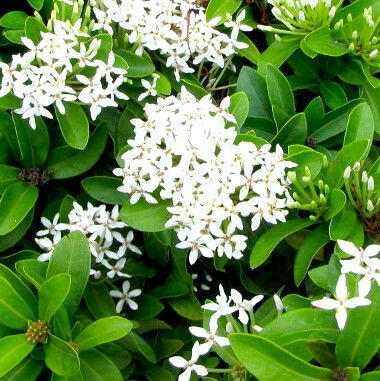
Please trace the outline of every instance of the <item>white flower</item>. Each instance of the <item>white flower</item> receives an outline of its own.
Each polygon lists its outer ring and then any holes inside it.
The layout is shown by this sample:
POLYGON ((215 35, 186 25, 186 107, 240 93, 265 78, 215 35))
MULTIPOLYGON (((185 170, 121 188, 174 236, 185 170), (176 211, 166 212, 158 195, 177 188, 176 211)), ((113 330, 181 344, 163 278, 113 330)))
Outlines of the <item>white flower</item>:
POLYGON ((39 237, 44 236, 50 234, 54 236, 58 234, 59 234, 59 230, 57 230, 58 221, 60 216, 58 212, 57 214, 55 214, 52 221, 51 221, 45 217, 41 217, 41 222, 45 229, 39 231, 35 234, 39 237))
POLYGON ((108 261, 104 260, 101 263, 107 268, 111 270, 107 272, 107 277, 112 279, 117 275, 120 277, 124 278, 128 278, 132 277, 128 274, 120 272, 124 268, 126 261, 126 259, 125 258, 121 258, 121 259, 117 261, 115 265, 111 266, 108 261))
POLYGON ((365 306, 371 304, 370 300, 365 298, 366 295, 362 295, 358 297, 350 298, 348 292, 346 284, 346 278, 344 274, 341 274, 339 278, 337 283, 335 295, 335 299, 324 297, 320 300, 314 301, 311 304, 316 307, 329 310, 333 308, 336 312, 335 314, 339 329, 342 330, 345 326, 347 318, 347 309, 355 308, 361 306, 365 306))
POLYGON ((259 295, 254 297, 250 300, 243 299, 241 294, 236 290, 232 288, 231 293, 231 299, 234 303, 234 307, 239 313, 238 318, 242 324, 248 324, 249 320, 249 315, 247 314, 247 310, 248 312, 252 311, 254 306, 262 300, 264 296, 263 295, 259 295))
POLYGON ((203 349, 197 340, 193 346, 192 351, 192 355, 190 360, 186 360, 182 357, 178 356, 169 357, 169 361, 174 367, 186 369, 178 377, 178 381, 186 381, 190 380, 192 370, 199 376, 206 376, 208 373, 207 369, 204 366, 196 364, 200 356, 204 354, 203 349))
POLYGON ((130 289, 130 285, 129 281, 124 281, 122 287, 122 292, 117 290, 112 290, 110 291, 110 295, 115 298, 119 298, 120 299, 117 304, 116 307, 116 312, 119 313, 121 312, 125 302, 128 306, 133 310, 137 310, 138 308, 138 304, 131 298, 134 298, 140 295, 141 295, 142 290, 141 289, 137 289, 129 291, 130 289))
POLYGON ((213 345, 216 345, 222 347, 230 345, 228 338, 221 336, 216 335, 218 327, 217 319, 210 319, 210 331, 205 330, 204 328, 194 326, 189 328, 190 333, 195 336, 201 338, 205 339, 205 343, 200 344, 201 351, 206 353, 210 350, 213 345))
POLYGON ((152 83, 144 79, 141 79, 141 83, 142 85, 147 91, 139 95, 138 100, 139 102, 148 96, 152 96, 154 97, 157 95, 156 84, 157 86, 157 81, 159 77, 158 75, 153 75, 153 79, 152 83))
POLYGON ((129 250, 137 254, 141 255, 142 253, 140 249, 134 245, 132 243, 134 236, 134 234, 132 230, 131 230, 127 233, 126 237, 123 237, 119 232, 115 232, 114 231, 113 236, 118 242, 122 244, 119 248, 118 252, 117 253, 119 257, 124 256, 127 250, 129 250))
POLYGON ((244 8, 238 15, 235 21, 233 21, 231 14, 227 14, 227 19, 230 21, 225 22, 224 25, 228 28, 232 28, 231 35, 231 39, 233 40, 237 40, 238 36, 240 30, 248 32, 253 30, 253 28, 247 25, 242 24, 246 16, 246 12, 244 8))

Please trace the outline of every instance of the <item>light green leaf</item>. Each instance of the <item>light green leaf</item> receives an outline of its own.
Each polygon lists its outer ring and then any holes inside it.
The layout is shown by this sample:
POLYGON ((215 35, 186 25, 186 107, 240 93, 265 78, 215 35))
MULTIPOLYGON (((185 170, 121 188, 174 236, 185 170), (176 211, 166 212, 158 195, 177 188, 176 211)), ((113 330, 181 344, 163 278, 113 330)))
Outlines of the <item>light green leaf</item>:
POLYGON ((357 140, 366 139, 372 141, 373 136, 374 132, 374 120, 371 109, 367 103, 363 102, 355 107, 351 112, 348 120, 347 127, 344 139, 344 146, 352 142, 357 140))
POLYGON ((234 94, 230 97, 230 102, 229 113, 231 113, 235 118, 237 122, 237 127, 240 128, 244 123, 248 115, 249 111, 249 101, 245 93, 243 92, 239 92, 234 94))
POLYGON ((12 11, 3 15, 0 19, 0 25, 5 28, 12 29, 24 29, 26 19, 27 19, 28 15, 25 13, 21 11, 12 11))
MULTIPOLYGON (((339 333, 336 323, 335 316, 329 311, 319 309, 307 308, 301 308, 290 311, 284 314, 280 315, 274 320, 265 326, 259 334, 261 336, 272 341, 281 346, 285 346, 295 342, 304 341, 319 341, 336 343, 339 333)), ((311 302, 307 300, 309 308, 311 302)))
POLYGON ((297 50, 300 44, 300 40, 298 37, 294 39, 283 39, 279 41, 274 40, 266 50, 260 55, 259 66, 266 63, 270 63, 276 67, 280 67, 287 59, 289 57, 297 50))
POLYGON ((100 319, 89 325, 82 331, 79 334, 75 339, 75 341, 80 347, 81 352, 92 348, 99 345, 119 339, 129 333, 133 327, 133 324, 128 320, 121 317, 115 316, 100 319))
POLYGON ((71 232, 71 233, 62 238, 54 250, 50 260, 46 278, 48 279, 58 274, 66 273, 71 276, 71 285, 69 293, 64 303, 70 316, 73 315, 81 299, 89 277, 90 270, 91 256, 87 238, 79 232, 71 232))
POLYGON ((27 357, 11 370, 2 377, 0 377, 0 381, 24 381, 26 380, 31 381, 35 381, 39 375, 43 367, 43 363, 35 360, 31 357, 27 357))
POLYGON ((62 115, 55 105, 55 113, 63 136, 68 145, 76 149, 80 149, 81 150, 85 148, 88 142, 89 136, 89 125, 87 117, 81 106, 77 104, 70 102, 64 102, 65 111, 62 115))
POLYGON ((7 187, 0 201, 0 235, 4 235, 10 232, 18 226, 23 220, 32 208, 33 208, 38 196, 38 192, 37 188, 24 182, 16 182, 7 187))
POLYGON ((207 7, 206 12, 206 17, 208 21, 212 20, 216 17, 220 17, 220 19, 216 25, 220 25, 224 23, 227 19, 227 13, 232 14, 239 8, 241 4, 241 0, 222 0, 224 1, 216 0, 210 0, 207 7))
POLYGON ((323 218, 327 221, 336 216, 343 208, 346 202, 346 196, 344 192, 340 189, 333 189, 329 195, 327 205, 327 211, 323 214, 323 218))
POLYGON ((48 323, 55 314, 63 304, 70 290, 71 278, 68 274, 63 273, 55 276, 51 277, 45 281, 42 285, 39 290, 39 318, 44 321, 48 323))
POLYGON ((141 198, 138 203, 132 205, 129 202, 125 203, 120 211, 120 218, 129 226, 141 231, 148 232, 157 232, 166 230, 165 223, 170 219, 170 214, 166 209, 171 206, 171 202, 168 200, 163 200, 159 199, 158 203, 154 204, 150 204, 141 198))
POLYGON ((44 0, 27 0, 30 5, 35 9, 37 10, 37 11, 41 9, 44 3, 44 0))
POLYGON ((279 223, 273 226, 266 231, 258 240, 254 246, 251 253, 250 260, 250 264, 251 268, 255 268, 259 266, 266 260, 277 245, 281 241, 287 236, 296 232, 313 224, 311 220, 307 218, 297 219, 289 220, 284 223, 279 223))
POLYGON ((24 359, 34 348, 34 344, 28 341, 27 340, 25 334, 19 334, 5 337, 0 340, 0 376, 3 376, 12 369, 24 359))
POLYGON ((356 212, 354 208, 351 203, 347 203, 344 209, 342 210, 336 215, 331 219, 329 229, 330 238, 335 241, 339 239, 343 240, 347 238, 353 229, 356 225, 357 219, 356 212))
POLYGON ((16 269, 20 275, 22 275, 26 280, 32 284, 38 289, 44 282, 46 278, 47 267, 47 263, 41 262, 35 259, 24 259, 26 260, 21 260, 16 263, 16 269))
POLYGON ((248 45, 248 47, 243 49, 237 49, 238 53, 242 56, 246 58, 253 63, 257 65, 260 59, 260 53, 256 46, 244 33, 240 32, 238 36, 238 40, 239 42, 243 42, 248 45))
POLYGON ((299 380, 306 381, 328 380, 332 376, 332 371, 328 369, 315 366, 309 364, 272 342, 262 337, 256 335, 242 334, 231 334, 229 337, 233 351, 244 366, 251 373, 261 381, 270 381, 274 380, 289 381, 299 380))
POLYGON ((153 74, 155 70, 155 67, 151 60, 146 57, 148 56, 140 56, 126 50, 119 49, 115 52, 119 55, 127 62, 128 66, 128 77, 133 78, 138 78, 147 76, 153 74))
POLYGON ((73 376, 79 372, 80 367, 80 363, 79 358, 77 353, 69 344, 62 340, 51 334, 49 336, 48 343, 44 345, 45 355, 45 362, 48 368, 50 369, 55 373, 62 376, 73 376))

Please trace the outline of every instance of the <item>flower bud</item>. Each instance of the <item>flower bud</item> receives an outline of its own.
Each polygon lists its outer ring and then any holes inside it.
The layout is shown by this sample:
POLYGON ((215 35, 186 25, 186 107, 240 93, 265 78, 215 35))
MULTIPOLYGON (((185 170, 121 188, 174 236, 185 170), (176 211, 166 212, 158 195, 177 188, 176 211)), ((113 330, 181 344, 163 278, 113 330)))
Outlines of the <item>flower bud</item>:
POLYGON ((314 222, 317 221, 317 217, 315 215, 311 215, 310 214, 309 219, 314 222))
POLYGON ((358 35, 358 31, 356 29, 352 34, 352 39, 355 39, 353 40, 357 39, 358 35))
POLYGON ((368 175, 366 171, 363 171, 362 174, 362 181, 363 183, 367 183, 368 179, 368 175))
POLYGON ((274 37, 277 42, 281 42, 282 41, 281 37, 277 34, 275 34, 274 37))
POLYGON ((371 175, 368 179, 367 186, 367 190, 369 191, 373 191, 374 189, 374 180, 372 176, 371 175))
POLYGON ((375 59, 377 56, 379 51, 378 49, 374 49, 369 55, 370 60, 371 59, 375 59))
POLYGON ((345 170, 343 176, 344 179, 349 179, 351 172, 351 168, 349 165, 345 170))
POLYGON ((231 322, 227 322, 226 327, 226 329, 225 327, 227 333, 234 333, 234 330, 233 326, 231 322))
POLYGON ((350 22, 352 22, 352 18, 353 20, 352 15, 351 13, 348 13, 347 17, 347 21, 350 22))
POLYGON ((367 203, 367 210, 368 212, 372 212, 374 210, 374 206, 371 200, 368 200, 367 203))
POLYGON ((303 176, 301 179, 303 182, 307 183, 312 179, 308 176, 303 176))
POLYGON ((351 52, 353 52, 355 49, 354 43, 351 42, 349 45, 349 47, 348 47, 351 52))
POLYGON ((358 161, 356 162, 355 162, 353 166, 353 170, 356 172, 359 172, 360 168, 360 162, 358 161))
POLYGON ((326 155, 323 155, 322 160, 322 164, 324 168, 327 168, 329 164, 328 161, 328 159, 326 155))
POLYGON ((289 171, 287 174, 288 178, 291 182, 295 182, 297 179, 296 173, 293 171, 289 171))

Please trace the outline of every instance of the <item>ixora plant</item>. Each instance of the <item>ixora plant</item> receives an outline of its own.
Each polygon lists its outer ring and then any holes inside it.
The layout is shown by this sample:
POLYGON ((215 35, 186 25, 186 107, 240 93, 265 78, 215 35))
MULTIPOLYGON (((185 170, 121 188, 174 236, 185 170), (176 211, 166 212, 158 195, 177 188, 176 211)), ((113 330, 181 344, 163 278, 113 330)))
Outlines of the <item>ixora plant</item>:
POLYGON ((8 2, 0 10, 0 381, 120 381, 125 380, 178 381, 273 381, 376 381, 380 379, 380 150, 380 2, 375 0, 26 0, 19 5, 8 2))

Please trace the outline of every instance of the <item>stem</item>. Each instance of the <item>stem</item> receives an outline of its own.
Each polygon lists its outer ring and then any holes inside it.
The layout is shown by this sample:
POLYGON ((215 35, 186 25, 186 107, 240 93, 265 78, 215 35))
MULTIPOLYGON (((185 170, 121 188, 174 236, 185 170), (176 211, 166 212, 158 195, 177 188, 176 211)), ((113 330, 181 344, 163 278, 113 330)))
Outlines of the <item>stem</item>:
POLYGON ((232 85, 227 85, 218 87, 211 90, 211 91, 215 91, 227 89, 232 87, 236 87, 238 85, 236 84, 230 84, 232 85))
POLYGON ((233 56, 232 54, 227 60, 225 63, 224 67, 221 71, 215 82, 213 84, 210 90, 210 91, 214 91, 218 84, 222 78, 225 72, 229 66, 232 60, 233 56))
POLYGON ((233 373, 234 371, 234 369, 228 368, 229 369, 213 368, 206 368, 209 373, 233 373))

